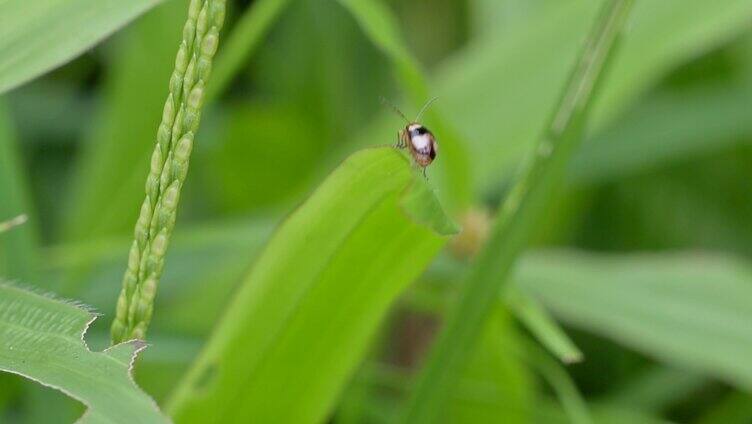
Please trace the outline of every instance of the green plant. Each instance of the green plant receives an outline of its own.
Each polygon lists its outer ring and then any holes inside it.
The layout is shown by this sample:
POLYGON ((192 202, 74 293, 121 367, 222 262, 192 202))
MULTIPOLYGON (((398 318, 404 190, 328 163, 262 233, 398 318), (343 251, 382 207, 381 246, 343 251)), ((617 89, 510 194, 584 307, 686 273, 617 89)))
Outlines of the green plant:
POLYGON ((632 5, 631 1, 614 0, 607 2, 580 56, 558 105, 549 122, 548 129, 536 147, 530 163, 502 206, 487 243, 467 278, 456 308, 449 317, 446 327, 438 339, 434 354, 430 357, 425 372, 417 385, 415 395, 405 414, 405 422, 432 422, 437 418, 443 403, 462 368, 464 361, 494 304, 494 299, 507 278, 513 264, 559 187, 568 161, 581 141, 596 88, 632 5))
POLYGON ((132 339, 143 339, 151 317, 158 283, 163 271, 165 254, 175 222, 180 192, 186 177, 195 135, 198 129, 207 82, 211 71, 212 59, 217 49, 220 30, 225 16, 225 3, 221 0, 192 0, 188 10, 188 19, 183 29, 183 39, 178 50, 173 73, 170 80, 170 92, 165 103, 162 120, 157 135, 157 143, 151 158, 151 168, 146 183, 146 195, 135 229, 135 239, 131 247, 128 265, 123 281, 123 289, 119 298, 115 319, 112 325, 112 336, 113 344, 132 339))
POLYGON ((197 27, 201 8, 225 1, 0 0, 0 302, 0 422, 185 422, 393 423, 401 420, 459 423, 748 423, 752 416, 745 394, 752 378, 748 359, 752 239, 748 102, 752 92, 752 4, 747 0, 634 2, 618 49, 608 49, 619 25, 612 26, 571 83, 593 87, 559 98, 583 50, 582 42, 604 18, 598 11, 614 5, 613 21, 624 19, 629 1, 423 0, 236 0, 226 1, 226 20, 216 58, 191 53, 174 63, 175 44, 200 53, 202 41, 180 32, 188 7, 197 27), (379 95, 391 99, 409 116, 430 97, 439 97, 423 119, 439 140, 439 154, 423 179, 407 156, 388 146, 403 123, 378 103, 379 95), (545 119, 555 110, 575 110, 561 135, 545 119), (112 346, 105 322, 114 315, 116 339, 148 336, 148 348, 133 340, 112 346), (39 294, 41 290, 79 300, 73 302, 39 294), (95 315, 81 301, 108 317, 89 324, 95 315), (191 179, 185 179, 190 152, 191 179))

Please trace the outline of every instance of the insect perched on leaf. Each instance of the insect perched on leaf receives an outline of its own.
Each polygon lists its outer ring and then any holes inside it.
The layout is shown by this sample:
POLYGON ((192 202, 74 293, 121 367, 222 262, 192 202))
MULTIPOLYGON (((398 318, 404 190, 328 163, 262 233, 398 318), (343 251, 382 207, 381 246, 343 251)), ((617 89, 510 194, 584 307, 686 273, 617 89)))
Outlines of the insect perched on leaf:
POLYGON ((397 133, 397 142, 394 147, 401 148, 407 148, 414 161, 422 170, 425 177, 426 167, 432 163, 436 156, 438 149, 438 145, 431 131, 429 130, 419 122, 420 118, 429 105, 435 101, 435 97, 429 100, 422 108, 413 122, 408 120, 400 110, 382 97, 382 102, 390 107, 407 122, 407 125, 397 133))

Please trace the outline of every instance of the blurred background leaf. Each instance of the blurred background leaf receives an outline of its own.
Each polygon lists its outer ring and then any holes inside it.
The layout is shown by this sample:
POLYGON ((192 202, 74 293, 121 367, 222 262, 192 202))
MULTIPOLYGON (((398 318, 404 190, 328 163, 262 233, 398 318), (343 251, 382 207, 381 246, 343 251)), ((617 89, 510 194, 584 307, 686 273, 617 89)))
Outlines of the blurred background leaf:
POLYGON ((20 0, 6 0, 0 4, 0 94, 67 62, 126 24, 140 14, 157 4, 161 0, 138 0, 127 2, 120 2, 116 0, 47 0, 30 3, 20 0))
POLYGON ((540 299, 556 313, 569 322, 654 356, 670 365, 678 366, 721 379, 748 391, 752 385, 752 364, 745 360, 752 345, 752 332, 747 323, 752 315, 752 307, 747 301, 752 294, 752 275, 747 266, 727 258, 696 254, 645 255, 611 257, 572 252, 554 252, 529 258, 517 277, 522 287, 540 299))

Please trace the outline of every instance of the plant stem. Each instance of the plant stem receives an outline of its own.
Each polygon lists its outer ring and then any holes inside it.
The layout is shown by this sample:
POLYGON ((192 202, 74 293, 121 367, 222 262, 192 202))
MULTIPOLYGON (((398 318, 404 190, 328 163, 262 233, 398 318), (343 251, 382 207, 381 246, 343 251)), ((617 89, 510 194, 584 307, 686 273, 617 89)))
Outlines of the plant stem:
POLYGON ((136 224, 126 272, 123 279, 123 287, 117 303, 116 314, 111 330, 113 344, 132 339, 143 339, 151 317, 158 283, 162 273, 165 255, 175 222, 180 192, 187 174, 194 136, 198 128, 208 78, 211 71, 213 57, 218 46, 219 34, 225 15, 225 0, 191 0, 181 42, 175 62, 175 67, 169 83, 169 93, 164 107, 162 120, 157 133, 157 142, 151 160, 151 166, 145 189, 146 195, 136 224))
POLYGON ((402 418, 407 423, 433 423, 450 394, 477 339, 483 324, 493 306, 515 260, 550 203, 550 199, 562 185, 565 168, 581 138, 595 89, 632 5, 632 0, 610 0, 606 4, 581 54, 548 127, 522 177, 505 201, 498 215, 490 238, 464 283, 457 306, 452 310, 423 371, 419 377, 415 391, 402 418))

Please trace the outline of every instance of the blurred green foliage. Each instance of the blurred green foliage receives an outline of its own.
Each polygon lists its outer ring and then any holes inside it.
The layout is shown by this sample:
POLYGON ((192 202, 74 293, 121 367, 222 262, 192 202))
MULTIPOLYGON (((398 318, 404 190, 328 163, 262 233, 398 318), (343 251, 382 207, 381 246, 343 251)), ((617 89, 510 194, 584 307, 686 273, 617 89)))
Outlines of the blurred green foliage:
MULTIPOLYGON (((752 420, 749 404, 752 305, 749 263, 752 253, 752 148, 748 104, 752 94, 752 4, 747 0, 637 0, 622 46, 606 77, 585 142, 569 166, 567 185, 538 223, 533 245, 513 273, 514 295, 545 309, 543 330, 502 292, 442 413, 443 422, 647 422, 746 423, 752 420), (583 352, 582 362, 564 365, 546 351, 552 334, 583 352), (547 316, 561 320, 560 329, 547 316)), ((217 63, 228 53, 226 75, 205 112, 155 308, 150 344, 136 366, 136 381, 163 406, 196 357, 275 231, 343 159, 364 146, 392 144, 402 121, 379 104, 379 95, 391 99, 410 117, 428 96, 440 96, 424 123, 436 133, 440 148, 436 163, 428 169, 428 182, 459 224, 467 208, 492 210, 509 191, 516 172, 542 130, 602 0, 403 0, 399 1, 239 0, 230 2, 223 41, 237 38, 232 55, 220 47, 217 63), (249 34, 234 33, 246 21, 262 25, 249 34)), ((167 0, 66 65, 2 95, 0 110, 0 222, 26 212, 30 222, 0 235, 0 276, 85 301, 105 314, 87 333, 90 348, 104 349, 129 245, 187 2, 167 0)), ((335 423, 390 423, 399 416, 446 311, 454 304, 468 265, 448 249, 440 254, 397 300, 343 387, 321 412, 335 423)), ((0 422, 47 422, 55 417, 77 417, 75 402, 13 375, 0 374, 0 422)), ((0 87, 16 85, 24 79, 5 73, 5 56, 22 44, 3 44, 8 14, 0 13, 0 87)), ((28 79, 61 62, 54 54, 28 68, 28 79)), ((137 13, 95 17, 118 28, 137 13)), ((61 49, 70 60, 94 42, 79 49, 61 49)), ((89 21, 71 20, 65 28, 85 26, 89 21)), ((316 344, 314 332, 301 339, 316 344)))

